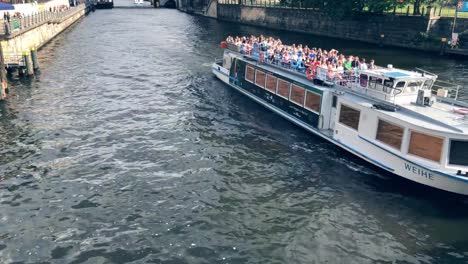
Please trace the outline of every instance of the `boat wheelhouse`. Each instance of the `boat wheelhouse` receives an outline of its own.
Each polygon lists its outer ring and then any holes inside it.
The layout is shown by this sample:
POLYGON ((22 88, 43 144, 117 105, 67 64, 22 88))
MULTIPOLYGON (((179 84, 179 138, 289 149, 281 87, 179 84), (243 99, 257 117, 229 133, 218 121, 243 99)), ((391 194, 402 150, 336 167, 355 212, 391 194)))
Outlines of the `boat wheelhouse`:
POLYGON ((221 81, 281 116, 359 157, 387 171, 413 181, 436 188, 459 194, 468 195, 468 104, 448 97, 459 90, 447 89, 436 84, 438 76, 424 71, 409 71, 395 68, 391 65, 370 70, 356 70, 339 78, 329 79, 325 68, 317 68, 313 77, 306 70, 301 72, 266 62, 257 56, 241 54, 238 46, 230 44, 224 52, 223 59, 213 64, 212 71, 221 81))

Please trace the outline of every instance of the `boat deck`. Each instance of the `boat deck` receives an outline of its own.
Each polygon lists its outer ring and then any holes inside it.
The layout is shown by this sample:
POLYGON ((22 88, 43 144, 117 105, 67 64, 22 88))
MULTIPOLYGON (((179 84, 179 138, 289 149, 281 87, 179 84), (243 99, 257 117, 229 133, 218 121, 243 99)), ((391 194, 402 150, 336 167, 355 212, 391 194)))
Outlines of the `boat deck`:
POLYGON ((410 104, 412 105, 403 105, 405 108, 430 118, 461 130, 468 134, 468 118, 454 112, 453 110, 459 108, 445 103, 436 102, 430 107, 423 107, 416 105, 410 104))
MULTIPOLYGON (((468 133, 468 120, 462 116, 454 113, 453 110, 454 107, 443 103, 436 102, 430 107, 424 107, 412 104, 410 105, 401 105, 399 110, 394 112, 382 110, 377 110, 387 115, 412 124, 416 124, 419 126, 430 130, 448 133, 460 134, 464 134, 468 133)), ((364 107, 372 107, 376 101, 366 97, 357 94, 347 93, 344 96, 348 97, 348 99, 364 107)))

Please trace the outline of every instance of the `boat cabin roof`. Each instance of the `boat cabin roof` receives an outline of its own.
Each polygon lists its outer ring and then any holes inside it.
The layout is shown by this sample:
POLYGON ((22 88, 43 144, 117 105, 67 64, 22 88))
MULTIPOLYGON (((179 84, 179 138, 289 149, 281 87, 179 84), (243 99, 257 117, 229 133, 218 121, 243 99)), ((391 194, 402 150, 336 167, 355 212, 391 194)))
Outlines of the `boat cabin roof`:
POLYGON ((396 69, 392 67, 390 68, 381 68, 369 70, 360 70, 360 74, 365 74, 373 76, 381 77, 385 79, 389 79, 392 78, 397 80, 402 79, 427 79, 427 76, 423 75, 422 73, 404 70, 402 69, 396 69))
MULTIPOLYGON (((413 104, 404 105, 396 112, 381 110, 377 110, 396 119, 425 128, 429 130, 453 134, 468 134, 468 119, 462 118, 464 117, 453 112, 453 106, 439 102, 435 102, 431 107, 423 107, 413 104)), ((351 101, 359 105, 366 107, 372 107, 373 103, 369 98, 366 98, 353 94, 348 93, 344 95, 351 101)))

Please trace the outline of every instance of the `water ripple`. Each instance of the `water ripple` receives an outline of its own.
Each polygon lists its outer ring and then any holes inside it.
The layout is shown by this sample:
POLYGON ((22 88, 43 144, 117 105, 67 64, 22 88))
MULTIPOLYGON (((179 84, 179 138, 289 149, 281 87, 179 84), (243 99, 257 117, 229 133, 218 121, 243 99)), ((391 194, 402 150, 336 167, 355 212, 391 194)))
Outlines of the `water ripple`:
MULTIPOLYGON (((165 9, 115 10, 98 11, 84 19, 40 51, 41 72, 32 80, 12 79, 14 95, 7 101, 0 103, 0 263, 328 263, 462 263, 468 258, 466 201, 438 193, 428 196, 428 189, 385 174, 279 118, 216 80, 210 72, 210 64, 221 52, 217 42, 229 34, 266 34, 328 46, 343 45, 333 40, 229 24, 165 9)), ((445 76, 458 77, 449 68, 461 62, 437 57, 439 68, 431 60, 403 50, 380 50, 370 45, 349 43, 350 52, 375 52, 377 60, 384 62, 400 54, 400 64, 420 63, 445 76)))

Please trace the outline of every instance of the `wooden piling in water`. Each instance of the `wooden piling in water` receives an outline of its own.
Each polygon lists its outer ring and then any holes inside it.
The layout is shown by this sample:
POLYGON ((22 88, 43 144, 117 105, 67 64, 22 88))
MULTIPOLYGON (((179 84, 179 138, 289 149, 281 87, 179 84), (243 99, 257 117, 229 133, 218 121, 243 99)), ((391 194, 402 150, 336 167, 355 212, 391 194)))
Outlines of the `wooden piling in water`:
POLYGON ((0 100, 4 99, 6 98, 9 91, 8 89, 8 85, 6 75, 6 70, 4 58, 3 47, 2 43, 0 43, 0 81, 1 85, 0 90, 0 100))
POLYGON ((26 74, 29 75, 33 75, 34 73, 34 71, 30 54, 28 51, 25 51, 23 54, 23 60, 26 70, 26 74))
POLYGON ((31 55, 33 70, 35 71, 39 69, 39 64, 37 58, 37 52, 33 46, 30 51, 31 55))

